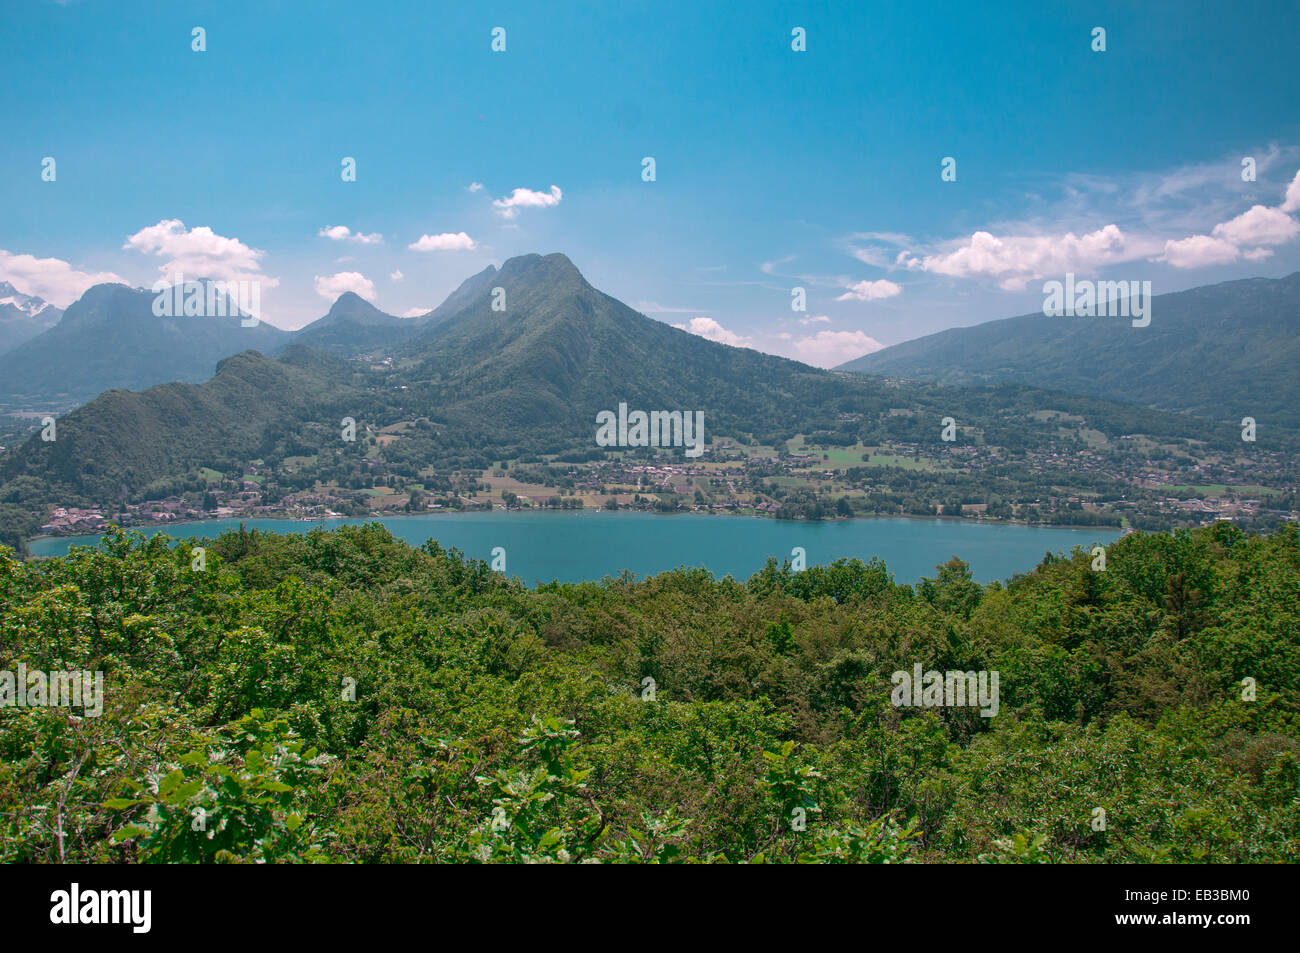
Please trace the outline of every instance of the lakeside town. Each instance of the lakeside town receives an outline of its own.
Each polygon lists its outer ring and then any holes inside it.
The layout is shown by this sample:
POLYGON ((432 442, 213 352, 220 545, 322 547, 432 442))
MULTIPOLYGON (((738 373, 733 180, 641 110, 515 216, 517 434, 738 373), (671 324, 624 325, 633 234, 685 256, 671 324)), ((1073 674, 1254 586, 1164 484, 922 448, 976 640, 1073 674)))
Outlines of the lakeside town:
POLYGON ((562 454, 500 462, 486 468, 397 472, 381 452, 402 434, 401 428, 377 428, 358 468, 346 478, 315 457, 252 461, 239 473, 202 470, 178 491, 113 508, 93 505, 55 505, 39 528, 42 536, 97 534, 109 524, 140 526, 230 518, 328 519, 453 511, 598 508, 663 512, 730 513, 788 519, 837 519, 889 515, 944 517, 1038 524, 1156 529, 1233 520, 1248 524, 1296 518, 1296 480, 1284 455, 1257 454, 1248 462, 1213 457, 1201 462, 1170 454, 1158 464, 1154 446, 1123 453, 1105 446, 1068 450, 1012 452, 997 446, 956 445, 938 448, 899 443, 872 447, 813 445, 800 436, 781 447, 747 446, 726 437, 715 441, 698 460, 667 453, 609 453, 592 460, 564 460, 562 454))

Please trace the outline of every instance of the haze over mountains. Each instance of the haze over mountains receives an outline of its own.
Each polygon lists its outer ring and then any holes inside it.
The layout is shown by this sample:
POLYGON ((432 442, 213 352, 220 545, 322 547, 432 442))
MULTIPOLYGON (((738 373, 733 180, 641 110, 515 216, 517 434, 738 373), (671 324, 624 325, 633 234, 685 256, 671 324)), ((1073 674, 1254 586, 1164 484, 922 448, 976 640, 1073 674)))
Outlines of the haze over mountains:
POLYGON ((405 319, 383 312, 353 292, 344 292, 325 315, 294 333, 293 338, 295 342, 338 356, 354 356, 401 342, 416 332, 419 326, 418 319, 405 319))
POLYGON ((479 296, 486 295, 494 285, 498 270, 493 264, 466 280, 439 306, 426 314, 408 318, 403 318, 384 312, 353 292, 346 292, 337 299, 327 314, 293 333, 293 342, 320 350, 338 357, 353 358, 390 350, 463 310, 479 296))
POLYGON ((9 282, 0 281, 0 354, 36 336, 56 324, 64 312, 36 296, 19 293, 9 282))
POLYGON ((243 328, 239 316, 159 317, 153 313, 154 293, 120 284, 95 285, 67 308, 56 324, 0 356, 0 407, 44 409, 50 406, 62 409, 84 402, 105 391, 116 389, 138 390, 169 381, 201 382, 211 377, 219 360, 250 347, 272 355, 283 349, 292 335, 265 323, 243 328))
POLYGON ((1281 279, 1253 278, 1154 296, 1150 326, 1134 328, 1126 317, 1050 317, 1037 313, 944 331, 889 347, 841 365, 839 369, 866 374, 896 376, 960 385, 1015 382, 1127 402, 1229 422, 1246 417, 1300 428, 1300 272, 1281 279))
MULTIPOLYGON (((780 358, 714 343, 643 316, 590 286, 564 255, 524 255, 468 279, 443 306, 421 319, 398 319, 373 309, 354 296, 344 296, 327 317, 300 331, 300 336, 342 350, 350 331, 402 332, 406 339, 391 346, 393 370, 374 369, 366 362, 349 362, 296 342, 277 360, 249 349, 221 362, 217 374, 204 384, 173 382, 138 393, 109 392, 61 418, 55 444, 32 438, 2 460, 0 483, 23 474, 59 485, 63 492, 99 498, 134 495, 154 480, 192 466, 231 463, 265 452, 290 429, 304 447, 338 440, 338 422, 344 414, 374 424, 422 415, 448 426, 444 442, 470 448, 535 446, 549 440, 590 445, 594 413, 627 402, 642 409, 708 409, 710 426, 811 426, 833 415, 825 403, 838 395, 870 395, 872 406, 886 406, 882 388, 780 358), (493 311, 494 287, 504 288, 505 311, 493 311)), ((124 286, 103 286, 104 294, 128 294, 124 286)), ((372 336, 353 348, 364 352, 377 339, 372 336)), ((78 305, 93 303, 99 296, 89 292, 78 305)))
POLYGON ((156 316, 153 311, 154 292, 119 284, 100 284, 89 289, 64 312, 34 297, 20 294, 7 283, 0 283, 0 409, 66 410, 110 389, 138 390, 168 382, 198 383, 211 378, 220 360, 249 349, 274 357, 293 341, 338 357, 352 358, 389 350, 462 309, 475 295, 487 293, 498 271, 493 265, 464 282, 441 306, 422 316, 404 319, 384 312, 352 292, 342 294, 323 317, 292 333, 263 322, 248 328, 235 316, 156 316))
MULTIPOLYGON (((653 379, 666 396, 685 400, 689 389, 672 382, 714 375, 720 353, 729 361, 804 376, 813 370, 784 359, 738 349, 686 346, 684 333, 643 316, 590 286, 563 255, 525 255, 471 276, 432 312, 412 318, 394 317, 349 291, 341 296, 323 317, 293 333, 265 324, 244 328, 237 317, 156 317, 151 292, 122 285, 95 285, 64 312, 0 282, 0 409, 64 411, 111 389, 139 390, 165 382, 205 382, 222 359, 249 349, 274 357, 292 342, 341 358, 392 356, 416 381, 426 383, 452 415, 520 424, 561 415, 583 416, 613 382, 624 382, 638 400, 638 380, 653 379), (505 288, 505 311, 493 311, 491 290, 505 288)), ((1300 430, 1300 335, 1300 272, 1283 279, 1247 279, 1155 297, 1151 325, 1135 328, 1125 318, 1049 317, 1036 313, 942 332, 896 345, 841 365, 837 370, 966 386, 1014 382, 1230 422, 1246 416, 1300 430)), ((739 417, 755 408, 742 383, 716 396, 739 417)))
MULTIPOLYGON (((1010 448, 1053 447, 1062 437, 1057 414, 1067 414, 1110 438, 1137 432, 1224 447, 1241 444, 1234 429, 1114 403, 1017 385, 961 390, 932 384, 892 385, 875 378, 826 371, 756 351, 725 346, 650 319, 592 287, 564 255, 523 255, 469 279, 443 306, 421 319, 397 319, 345 295, 326 317, 299 335, 344 350, 349 331, 402 332, 403 339, 387 346, 391 364, 350 361, 295 342, 277 359, 249 349, 219 362, 215 376, 203 383, 172 382, 135 393, 115 389, 58 419, 58 439, 47 443, 35 435, 0 459, 0 502, 25 504, 82 499, 102 504, 141 498, 159 483, 205 467, 240 472, 251 459, 348 454, 365 470, 364 455, 380 453, 386 467, 423 467, 436 455, 445 466, 479 468, 524 454, 594 453, 594 415, 626 402, 632 410, 703 410, 710 440, 722 433, 776 445, 795 433, 822 434, 848 443, 899 440, 937 444, 941 417, 952 415, 962 420, 964 439, 1010 448), (341 443, 338 428, 343 417, 355 418, 362 428, 421 425, 396 445, 341 443)), ((103 327, 143 328, 149 295, 119 286, 100 286, 71 307, 60 327, 84 326, 108 352, 112 339, 101 334, 103 327)), ((290 336, 266 327, 272 349, 290 336)), ((237 336, 210 342, 210 355, 237 336)), ((355 343, 363 351, 378 338, 355 343)))

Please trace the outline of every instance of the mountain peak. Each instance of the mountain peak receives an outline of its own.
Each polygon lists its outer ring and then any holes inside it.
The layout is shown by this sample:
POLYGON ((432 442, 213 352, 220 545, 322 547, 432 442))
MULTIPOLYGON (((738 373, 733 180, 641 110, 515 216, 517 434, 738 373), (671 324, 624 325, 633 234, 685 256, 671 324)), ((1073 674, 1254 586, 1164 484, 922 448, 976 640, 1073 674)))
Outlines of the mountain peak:
POLYGON ((325 315, 294 332, 294 342, 337 357, 344 354, 353 354, 388 345, 413 331, 417 323, 384 312, 354 292, 346 291, 338 297, 325 315))
POLYGON ((29 316, 34 316, 50 305, 38 296, 25 294, 17 290, 13 285, 6 281, 0 281, 0 306, 9 305, 15 310, 29 316))
POLYGON ((300 330, 299 334, 310 331, 314 334, 345 325, 358 326, 364 328, 384 328, 404 324, 403 319, 383 311, 354 292, 348 291, 339 296, 325 315, 300 330))
POLYGON ((393 320, 393 316, 382 311, 366 300, 352 291, 346 291, 338 297, 329 310, 326 317, 336 319, 349 318, 362 320, 369 319, 393 320))
POLYGON ((352 291, 345 291, 338 297, 331 308, 331 311, 338 309, 341 305, 348 304, 355 302, 365 302, 365 300, 352 291))
POLYGON ((422 325, 432 326, 438 324, 467 307, 481 295, 488 293, 499 273, 495 265, 489 264, 483 270, 467 279, 441 304, 431 312, 416 319, 422 325))
POLYGON ((534 253, 513 257, 504 262, 499 273, 503 280, 522 279, 532 281, 548 279, 555 280, 576 280, 586 285, 585 279, 577 268, 565 254, 556 252, 545 255, 534 253))

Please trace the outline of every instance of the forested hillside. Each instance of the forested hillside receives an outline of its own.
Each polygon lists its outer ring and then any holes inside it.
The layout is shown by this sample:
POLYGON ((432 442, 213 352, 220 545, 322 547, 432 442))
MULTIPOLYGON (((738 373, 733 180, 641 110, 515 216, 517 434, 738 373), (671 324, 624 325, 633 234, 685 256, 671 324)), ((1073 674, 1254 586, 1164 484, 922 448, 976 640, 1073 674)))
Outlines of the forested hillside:
MULTIPOLYGON (((612 455, 595 442, 597 414, 617 408, 700 412, 712 461, 722 459, 724 443, 736 449, 737 471, 710 477, 751 486, 769 498, 732 501, 815 514, 823 504, 842 513, 960 513, 966 504, 999 518, 1096 521, 1158 529, 1224 514, 1210 506, 1181 512, 1175 495, 1240 492, 1264 519, 1286 518, 1295 502, 1297 433, 1261 419, 1259 443, 1243 441, 1240 426, 1145 409, 1126 403, 1015 384, 973 388, 897 381, 824 370, 750 349, 725 346, 644 316, 591 286, 564 254, 518 256, 470 278, 438 309, 419 319, 394 319, 354 295, 344 295, 328 315, 303 331, 277 361, 251 350, 223 359, 205 384, 169 383, 137 393, 114 390, 59 418, 55 434, 36 431, 0 457, 0 541, 21 549, 57 506, 91 507, 111 518, 131 505, 172 498, 193 509, 209 490, 207 471, 229 479, 223 494, 242 493, 246 477, 257 478, 257 497, 237 504, 275 507, 297 492, 349 514, 368 515, 377 479, 404 502, 436 494, 444 507, 484 488, 491 473, 533 464, 574 464, 554 479, 608 487, 623 475, 593 472, 612 455), (791 442, 829 461, 829 451, 845 447, 846 464, 869 463, 836 489, 839 498, 814 502, 811 482, 792 500, 769 477, 791 442), (350 346, 384 352, 384 362, 344 360, 350 346), (880 462, 916 464, 912 473, 880 462)), ((650 465, 650 448, 621 448, 650 465)), ((655 504, 674 511, 672 496, 655 504)))
POLYGON ((868 374, 894 375, 959 385, 1017 382, 1232 422, 1246 415, 1292 429, 1300 425, 1300 377, 1295 372, 1300 346, 1294 331, 1300 312, 1300 272, 1281 279, 1249 278, 1154 297, 1150 326, 1135 327, 1124 317, 1047 317, 1042 312, 943 331, 880 350, 844 364, 840 369, 868 374))
POLYGON ((1294 524, 1262 537, 1225 525, 1171 535, 1131 534, 1111 546, 1102 572, 1087 553, 1052 559, 1006 584, 978 585, 956 558, 914 587, 895 584, 882 563, 844 562, 797 573, 773 563, 744 583, 686 569, 648 579, 528 588, 431 542, 416 551, 375 525, 300 535, 225 534, 197 558, 187 544, 113 533, 100 551, 76 550, 65 559, 21 562, 0 549, 0 668, 103 670, 103 715, 80 718, 61 708, 0 707, 0 861, 690 861, 1283 862, 1300 854, 1300 534, 1294 524), (990 719, 969 708, 904 708, 891 703, 891 672, 925 669, 1000 672, 1000 708, 990 719))

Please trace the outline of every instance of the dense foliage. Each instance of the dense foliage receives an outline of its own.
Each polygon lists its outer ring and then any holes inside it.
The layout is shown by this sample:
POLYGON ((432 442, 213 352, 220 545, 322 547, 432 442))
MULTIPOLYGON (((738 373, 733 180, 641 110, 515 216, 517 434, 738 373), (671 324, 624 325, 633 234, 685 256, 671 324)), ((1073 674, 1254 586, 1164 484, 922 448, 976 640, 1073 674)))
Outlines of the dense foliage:
POLYGON ((375 525, 298 535, 233 532, 208 544, 200 571, 188 544, 113 532, 98 550, 76 549, 64 559, 21 562, 0 549, 0 669, 103 670, 106 686, 103 715, 89 718, 65 708, 0 707, 0 861, 327 861, 1130 862, 1278 862, 1300 856, 1300 537, 1294 524, 1262 537, 1226 525, 1170 535, 1131 534, 1109 547, 1105 571, 1093 571, 1089 554, 1052 558, 1006 584, 977 585, 957 558, 915 586, 897 585, 881 562, 844 561, 799 572, 773 562, 745 583, 695 570, 530 589, 432 542, 416 551, 375 525), (990 719, 969 708, 897 708, 890 702, 891 672, 927 668, 1000 671, 1001 710, 990 719))

